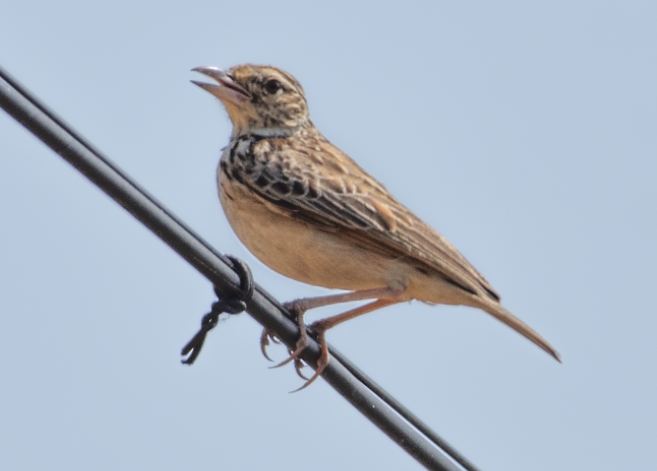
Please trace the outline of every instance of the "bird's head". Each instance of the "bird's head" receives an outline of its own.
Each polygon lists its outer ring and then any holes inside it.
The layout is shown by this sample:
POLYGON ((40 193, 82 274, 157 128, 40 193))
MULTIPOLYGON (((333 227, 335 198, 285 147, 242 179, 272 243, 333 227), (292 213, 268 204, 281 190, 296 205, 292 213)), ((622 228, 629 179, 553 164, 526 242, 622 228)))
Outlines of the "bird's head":
POLYGON ((307 104, 302 87, 292 76, 281 70, 270 66, 240 65, 225 71, 215 67, 197 67, 192 70, 203 74, 215 80, 217 84, 191 81, 195 84, 217 97, 224 105, 233 124, 233 136, 251 132, 274 136, 290 135, 310 122, 307 104))

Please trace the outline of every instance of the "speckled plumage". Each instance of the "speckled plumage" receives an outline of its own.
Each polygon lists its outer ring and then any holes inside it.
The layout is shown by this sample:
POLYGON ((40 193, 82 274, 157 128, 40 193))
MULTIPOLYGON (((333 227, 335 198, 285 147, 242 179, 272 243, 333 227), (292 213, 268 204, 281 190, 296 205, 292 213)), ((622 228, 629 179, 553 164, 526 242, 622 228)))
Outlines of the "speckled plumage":
MULTIPOLYGON (((304 93, 299 83, 287 73, 273 67, 242 65, 225 72, 215 68, 194 69, 213 78, 220 84, 195 83, 218 97, 225 106, 233 123, 230 143, 224 150, 218 170, 219 195, 230 224, 242 242, 263 262, 283 275, 315 285, 353 291, 353 296, 343 295, 298 301, 289 305, 301 315, 308 308, 356 299, 378 299, 369 305, 313 324, 322 344, 324 331, 348 319, 383 306, 413 299, 430 303, 459 304, 481 308, 527 337, 556 358, 558 354, 545 340, 514 316, 500 306, 500 298, 488 283, 450 243, 401 204, 378 182, 346 155, 324 138, 311 122, 304 93)), ((304 346, 303 339, 290 359, 296 359, 304 346)), ((326 358, 321 360, 315 378, 329 360, 326 352, 326 358)))

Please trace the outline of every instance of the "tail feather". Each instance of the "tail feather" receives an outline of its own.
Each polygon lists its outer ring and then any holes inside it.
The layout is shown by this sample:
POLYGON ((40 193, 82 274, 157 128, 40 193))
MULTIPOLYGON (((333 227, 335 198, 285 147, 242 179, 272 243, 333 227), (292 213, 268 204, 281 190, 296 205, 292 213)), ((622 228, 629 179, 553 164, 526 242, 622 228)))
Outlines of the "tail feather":
POLYGON ((562 362, 559 353, 540 335, 518 318, 503 308, 498 303, 491 302, 481 306, 481 308, 503 323, 510 327, 534 343, 553 357, 560 363, 562 362))

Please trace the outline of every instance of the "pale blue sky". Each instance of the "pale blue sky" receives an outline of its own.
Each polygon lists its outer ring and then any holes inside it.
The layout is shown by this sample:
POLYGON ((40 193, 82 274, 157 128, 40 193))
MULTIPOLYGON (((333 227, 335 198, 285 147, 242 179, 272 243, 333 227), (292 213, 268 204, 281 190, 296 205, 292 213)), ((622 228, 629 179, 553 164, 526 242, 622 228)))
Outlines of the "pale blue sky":
MULTIPOLYGON (((258 282, 282 301, 325 291, 282 278, 255 260, 232 234, 216 198, 214 171, 231 127, 221 105, 189 82, 193 66, 227 67, 246 62, 273 64, 293 73, 305 87, 314 121, 325 135, 379 179, 404 203, 455 244, 503 296, 504 305, 547 338, 562 353, 563 365, 485 314, 468 308, 403 304, 368 315, 329 331, 328 340, 484 470, 527 471, 644 469, 654 463, 657 410, 655 286, 657 175, 657 4, 646 1, 457 2, 325 2, 129 2, 118 0, 101 5, 80 1, 22 1, 2 6, 0 21, 0 63, 218 249, 249 261, 258 282)), ((201 357, 192 368, 179 365, 179 350, 195 332, 214 297, 210 284, 117 205, 5 114, 0 112, 0 198, 3 218, 0 251, 0 468, 15 470, 347 469, 408 470, 421 467, 321 381, 299 394, 287 394, 301 384, 291 367, 272 371, 258 349, 260 327, 246 314, 222 323, 209 337, 201 357)), ((277 346, 270 354, 282 359, 286 350, 277 346)))

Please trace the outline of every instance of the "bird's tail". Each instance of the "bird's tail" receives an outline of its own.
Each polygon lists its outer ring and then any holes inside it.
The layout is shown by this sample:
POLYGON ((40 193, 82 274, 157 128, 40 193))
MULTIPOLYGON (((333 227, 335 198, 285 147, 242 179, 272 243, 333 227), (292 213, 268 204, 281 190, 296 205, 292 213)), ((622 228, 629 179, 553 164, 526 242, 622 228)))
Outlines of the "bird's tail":
POLYGON ((480 307, 503 323, 510 327, 534 343, 561 363, 561 359, 559 353, 541 336, 518 318, 503 308, 499 304, 492 302, 487 302, 480 307))

